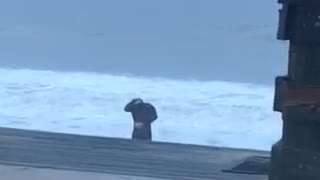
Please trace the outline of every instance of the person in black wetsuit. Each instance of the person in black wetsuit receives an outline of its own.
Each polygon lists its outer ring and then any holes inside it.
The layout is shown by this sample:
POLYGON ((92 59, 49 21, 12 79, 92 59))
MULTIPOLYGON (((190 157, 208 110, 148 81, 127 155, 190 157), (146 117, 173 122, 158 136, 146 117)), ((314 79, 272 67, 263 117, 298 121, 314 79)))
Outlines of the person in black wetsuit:
POLYGON ((134 124, 133 132, 132 135, 132 139, 147 140, 152 140, 151 124, 155 121, 158 117, 155 107, 151 104, 150 103, 146 103, 140 98, 135 98, 127 104, 124 108, 125 112, 131 112, 133 118, 134 124))

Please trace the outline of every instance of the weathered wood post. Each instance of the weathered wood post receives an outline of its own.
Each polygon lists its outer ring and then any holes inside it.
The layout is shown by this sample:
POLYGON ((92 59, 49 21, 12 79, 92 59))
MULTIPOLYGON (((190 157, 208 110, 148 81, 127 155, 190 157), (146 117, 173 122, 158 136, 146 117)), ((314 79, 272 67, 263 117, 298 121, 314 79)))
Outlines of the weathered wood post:
POLYGON ((274 106, 274 110, 282 113, 283 124, 282 139, 272 147, 271 170, 269 177, 270 180, 320 180, 320 0, 278 0, 282 5, 279 15, 278 40, 289 40, 289 54, 288 75, 276 78, 276 82, 274 106))

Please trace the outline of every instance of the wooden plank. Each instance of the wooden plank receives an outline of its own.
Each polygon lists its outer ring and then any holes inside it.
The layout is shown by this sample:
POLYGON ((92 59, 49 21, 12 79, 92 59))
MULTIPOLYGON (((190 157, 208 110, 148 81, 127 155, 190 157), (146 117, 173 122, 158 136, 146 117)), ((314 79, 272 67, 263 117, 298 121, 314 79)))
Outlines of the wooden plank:
POLYGON ((135 141, 124 139, 85 136, 22 130, 5 128, 0 128, 0 163, 12 165, 21 165, 35 167, 44 167, 56 169, 62 169, 94 172, 116 174, 129 175, 167 179, 188 180, 200 180, 213 179, 222 180, 227 179, 231 180, 236 179, 256 180, 265 179, 265 176, 223 173, 222 170, 230 167, 233 162, 236 166, 236 163, 249 156, 258 155, 268 156, 269 152, 236 149, 201 146, 183 144, 135 141))
POLYGON ((58 169, 42 168, 36 168, 24 166, 16 166, 0 165, 1 179, 2 180, 58 180, 164 180, 166 179, 153 178, 143 177, 131 176, 111 174, 99 173, 86 172, 72 171, 67 171, 58 169))

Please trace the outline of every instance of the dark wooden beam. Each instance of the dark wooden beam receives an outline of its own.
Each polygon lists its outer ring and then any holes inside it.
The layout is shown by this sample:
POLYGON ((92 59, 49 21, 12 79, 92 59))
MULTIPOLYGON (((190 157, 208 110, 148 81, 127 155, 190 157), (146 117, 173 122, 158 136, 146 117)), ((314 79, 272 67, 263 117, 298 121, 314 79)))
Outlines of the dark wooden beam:
POLYGON ((272 165, 269 180, 320 180, 320 1, 296 0, 282 0, 283 8, 280 12, 280 17, 278 33, 278 38, 282 40, 290 40, 288 72, 287 76, 276 78, 276 85, 274 110, 282 113, 283 125, 282 139, 272 147, 272 165))

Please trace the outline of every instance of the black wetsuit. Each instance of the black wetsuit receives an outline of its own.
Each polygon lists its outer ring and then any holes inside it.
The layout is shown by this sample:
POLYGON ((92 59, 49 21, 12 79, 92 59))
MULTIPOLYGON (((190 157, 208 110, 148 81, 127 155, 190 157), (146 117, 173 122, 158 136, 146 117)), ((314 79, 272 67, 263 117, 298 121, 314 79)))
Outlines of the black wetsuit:
POLYGON ((152 140, 151 123, 155 121, 158 117, 157 118, 157 113, 155 107, 149 103, 146 103, 134 104, 131 102, 126 105, 125 110, 127 112, 131 112, 134 122, 134 129, 132 135, 132 139, 148 140, 152 140))

